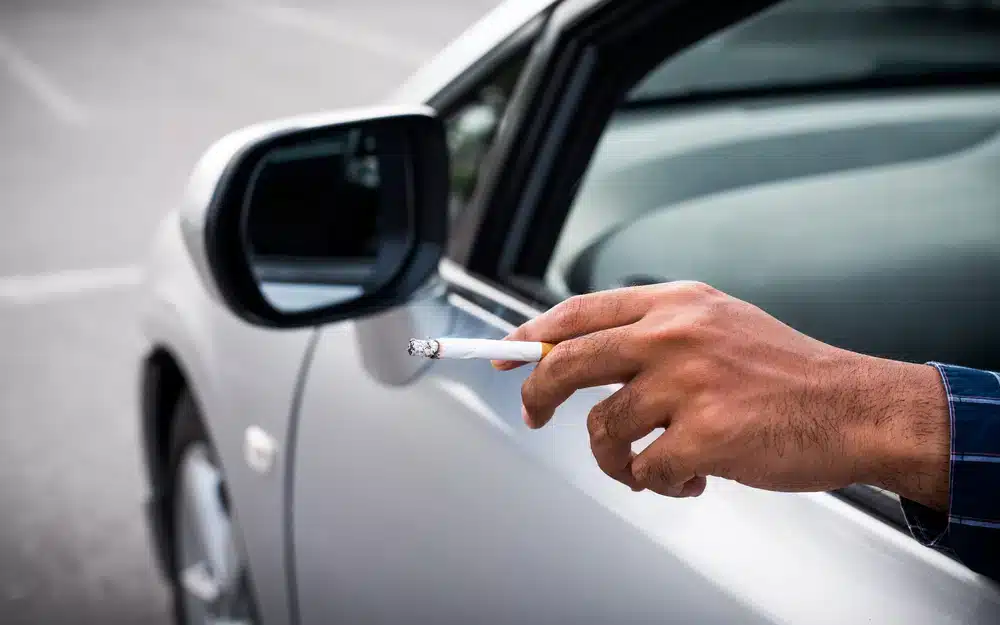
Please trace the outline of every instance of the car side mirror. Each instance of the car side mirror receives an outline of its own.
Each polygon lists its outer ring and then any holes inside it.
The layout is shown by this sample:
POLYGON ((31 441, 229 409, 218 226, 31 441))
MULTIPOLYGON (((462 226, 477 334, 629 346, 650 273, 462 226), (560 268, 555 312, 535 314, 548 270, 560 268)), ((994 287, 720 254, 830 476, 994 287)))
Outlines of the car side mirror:
POLYGON ((400 111, 364 111, 308 120, 292 120, 251 128, 221 140, 207 152, 195 174, 184 224, 189 247, 220 298, 234 313, 253 323, 275 327, 299 327, 365 315, 403 302, 433 274, 444 249, 447 228, 448 158, 443 124, 427 109, 400 111), (203 212, 196 209, 198 190, 212 185, 202 178, 216 178, 203 212))

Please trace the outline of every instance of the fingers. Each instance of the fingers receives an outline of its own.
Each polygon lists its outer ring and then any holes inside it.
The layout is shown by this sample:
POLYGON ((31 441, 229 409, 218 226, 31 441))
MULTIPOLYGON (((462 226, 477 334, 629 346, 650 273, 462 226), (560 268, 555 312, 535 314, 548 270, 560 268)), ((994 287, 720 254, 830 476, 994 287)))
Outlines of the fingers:
MULTIPOLYGON (((557 343, 602 330, 630 324, 641 319, 653 304, 650 290, 645 286, 605 291, 572 297, 519 327, 507 336, 507 340, 530 341, 541 341, 557 343)), ((515 368, 525 363, 498 361, 493 366, 503 370, 515 368)))
MULTIPOLYGON (((687 306, 703 301, 708 297, 717 297, 722 294, 702 282, 676 281, 668 283, 610 290, 572 297, 519 327, 505 338, 509 340, 538 341, 557 343, 598 331, 632 324, 640 320, 656 306, 664 310, 680 312, 687 306)), ((525 363, 495 361, 493 366, 502 370, 514 369, 525 363)))
POLYGON ((608 384, 628 382, 641 367, 641 362, 631 354, 628 344, 628 328, 613 328, 559 343, 546 358, 541 361, 522 386, 522 403, 527 417, 525 421, 530 427, 540 428, 550 420, 555 410, 577 390, 608 384))
POLYGON ((696 451, 675 428, 668 427, 664 433, 631 461, 631 477, 638 487, 648 489, 661 495, 673 497, 695 497, 702 494, 707 484, 705 477, 697 473, 699 465, 696 451))
POLYGON ((642 379, 636 379, 596 405, 589 414, 587 422, 592 451, 599 467, 607 474, 636 490, 641 490, 645 487, 635 479, 632 464, 636 458, 631 448, 632 443, 644 437, 657 428, 669 425, 671 402, 653 393, 651 386, 642 379))

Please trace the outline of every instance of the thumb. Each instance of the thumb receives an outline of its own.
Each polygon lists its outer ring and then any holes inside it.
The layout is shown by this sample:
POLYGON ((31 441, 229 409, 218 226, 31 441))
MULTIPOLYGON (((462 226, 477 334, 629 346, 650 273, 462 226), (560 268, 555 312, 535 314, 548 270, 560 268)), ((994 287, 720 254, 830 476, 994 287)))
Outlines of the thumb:
POLYGON ((637 485, 662 495, 672 497, 695 497, 701 495, 706 486, 706 477, 697 475, 697 455, 694 448, 678 434, 676 428, 669 428, 637 456, 633 460, 631 464, 632 475, 637 485))

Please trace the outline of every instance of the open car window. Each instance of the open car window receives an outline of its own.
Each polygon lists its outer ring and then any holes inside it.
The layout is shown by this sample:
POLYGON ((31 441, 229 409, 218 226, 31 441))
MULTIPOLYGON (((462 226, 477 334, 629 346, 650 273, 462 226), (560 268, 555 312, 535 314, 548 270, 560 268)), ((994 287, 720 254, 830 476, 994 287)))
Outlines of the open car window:
POLYGON ((828 91, 823 85, 844 80, 822 53, 796 60, 795 80, 811 89, 751 98, 740 97, 749 84, 759 86, 782 71, 768 72, 767 57, 779 64, 790 57, 785 48, 825 50, 836 43, 819 35, 843 30, 816 20, 849 20, 870 26, 865 32, 872 61, 919 30, 926 46, 912 49, 914 62, 948 52, 926 33, 941 32, 955 59, 975 56, 978 39, 966 50, 952 38, 959 22, 976 32, 991 27, 996 41, 1000 22, 972 16, 994 16, 991 2, 962 10, 931 2, 794 2, 781 4, 667 61, 637 86, 607 125, 564 225, 544 279, 546 289, 557 297, 633 284, 684 279, 701 280, 758 305, 799 330, 845 348, 908 361, 943 360, 976 367, 997 369, 1000 339, 1000 265, 1000 89, 947 84, 937 89, 828 91), (683 65, 696 56, 703 68, 726 68, 734 58, 755 58, 759 73, 739 72, 729 87, 713 71, 695 72, 683 65), (692 106, 632 106, 638 99, 665 103, 682 91, 737 94, 692 106), (701 85, 667 80, 679 62, 684 74, 703 77, 701 85), (795 36, 794 24, 808 30, 809 36, 795 36), (808 20, 798 19, 810 6, 814 8, 808 20), (775 35, 773 50, 764 35, 775 35))
POLYGON ((716 98, 731 95, 923 76, 929 73, 995 73, 1000 64, 1000 1, 892 0, 787 0, 674 56, 643 79, 627 96, 628 106, 656 105, 691 98, 716 98))

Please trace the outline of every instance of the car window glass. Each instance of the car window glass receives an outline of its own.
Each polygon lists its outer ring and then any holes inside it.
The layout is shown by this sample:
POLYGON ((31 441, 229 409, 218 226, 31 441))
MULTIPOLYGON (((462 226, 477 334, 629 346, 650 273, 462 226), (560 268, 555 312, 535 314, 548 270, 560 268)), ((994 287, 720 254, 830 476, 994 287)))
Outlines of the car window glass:
POLYGON ((842 347, 909 360, 940 360, 995 369, 1000 347, 1000 283, 1000 133, 1000 91, 956 87, 903 91, 830 90, 848 80, 868 80, 874 72, 922 71, 952 75, 982 66, 982 52, 998 40, 997 3, 901 2, 797 2, 785 3, 696 46, 655 69, 626 99, 606 127, 559 238, 544 278, 546 288, 557 297, 633 284, 684 279, 702 280, 756 304, 798 329, 842 347), (792 79, 809 89, 744 98, 739 94, 751 87, 783 86, 792 79), (699 106, 674 107, 673 97, 691 92, 729 94, 699 106), (851 63, 868 73, 856 74, 829 52, 843 48, 846 31, 853 31, 851 63))
POLYGON ((686 97, 827 84, 839 82, 918 76, 929 72, 994 71, 1000 63, 997 22, 1000 17, 1000 0, 977 2, 948 2, 940 0, 787 0, 749 20, 721 32, 670 58, 632 89, 627 97, 630 102, 648 102, 686 97))
POLYGON ((451 161, 450 211, 452 219, 465 208, 475 189, 480 168, 486 155, 493 144, 517 81, 527 57, 525 52, 509 60, 487 79, 479 83, 464 100, 459 103, 445 119, 446 134, 451 161))

